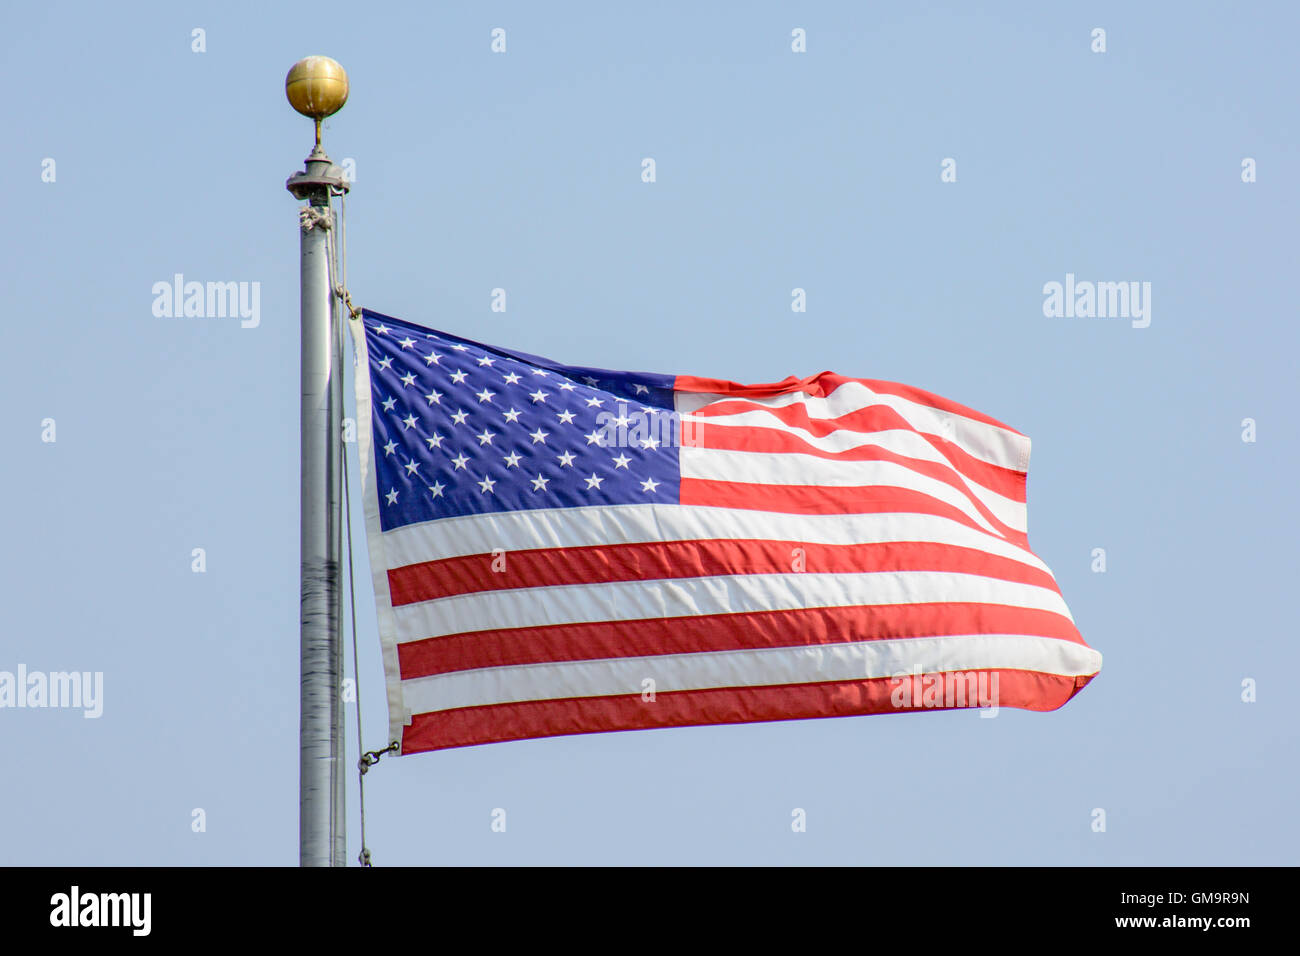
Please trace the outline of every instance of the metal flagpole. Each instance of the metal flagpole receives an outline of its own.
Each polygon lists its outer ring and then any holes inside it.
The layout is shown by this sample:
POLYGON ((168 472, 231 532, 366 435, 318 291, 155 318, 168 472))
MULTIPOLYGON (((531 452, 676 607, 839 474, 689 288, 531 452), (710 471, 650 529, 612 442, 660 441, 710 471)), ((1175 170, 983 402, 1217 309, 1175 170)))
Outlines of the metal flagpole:
POLYGON ((330 274, 331 189, 348 189, 341 170, 330 161, 320 144, 321 121, 345 105, 348 93, 347 75, 335 60, 313 55, 294 64, 286 79, 286 95, 295 110, 314 119, 316 142, 303 171, 290 177, 285 188, 307 204, 300 208, 301 248, 301 421, 300 654, 300 866, 346 866, 344 798, 341 601, 340 581, 341 539, 339 524, 342 456, 341 425, 342 405, 341 368, 330 274))

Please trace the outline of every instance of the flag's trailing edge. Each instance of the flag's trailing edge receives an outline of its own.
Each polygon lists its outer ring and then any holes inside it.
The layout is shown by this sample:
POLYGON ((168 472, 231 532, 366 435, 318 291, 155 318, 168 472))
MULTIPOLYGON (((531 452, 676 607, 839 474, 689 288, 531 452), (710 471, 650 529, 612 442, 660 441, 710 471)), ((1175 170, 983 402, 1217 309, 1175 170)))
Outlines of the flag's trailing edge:
POLYGON ((358 432, 367 532, 387 685, 391 737, 405 753, 553 735, 677 726, 996 706, 1045 711, 1061 707, 1099 672, 1102 656, 1084 643, 1048 567, 1028 548, 1025 501, 1030 439, 983 414, 916 388, 828 373, 766 385, 578 367, 476 342, 366 310, 351 325, 355 346, 358 432))

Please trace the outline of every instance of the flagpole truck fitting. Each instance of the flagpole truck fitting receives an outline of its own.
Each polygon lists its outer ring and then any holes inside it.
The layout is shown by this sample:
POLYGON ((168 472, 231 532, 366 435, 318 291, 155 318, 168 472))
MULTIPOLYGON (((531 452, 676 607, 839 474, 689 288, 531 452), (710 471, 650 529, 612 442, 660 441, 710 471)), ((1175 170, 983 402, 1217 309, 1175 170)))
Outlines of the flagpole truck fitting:
POLYGON ((341 691, 343 672, 340 571, 342 554, 340 529, 341 477, 344 464, 341 421, 343 415, 340 310, 335 309, 330 267, 335 221, 330 199, 349 190, 341 169, 333 164, 321 145, 321 121, 341 109, 348 98, 348 78, 341 65, 328 57, 310 56, 293 65, 286 78, 286 95, 293 109, 314 120, 315 145, 302 170, 286 181, 288 192, 306 204, 300 208, 301 344, 300 729, 300 866, 343 866, 346 860, 344 729, 341 691))

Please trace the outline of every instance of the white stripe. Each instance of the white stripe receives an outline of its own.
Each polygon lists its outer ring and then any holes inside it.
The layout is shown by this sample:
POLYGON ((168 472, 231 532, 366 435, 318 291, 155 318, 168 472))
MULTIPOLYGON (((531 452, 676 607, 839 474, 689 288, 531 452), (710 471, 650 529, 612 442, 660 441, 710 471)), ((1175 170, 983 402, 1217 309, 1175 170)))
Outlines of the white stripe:
MULTIPOLYGON (((954 472, 974 490, 980 490, 1003 497, 999 492, 960 471, 926 436, 911 430, 893 429, 871 432, 864 432, 841 429, 820 436, 802 427, 787 424, 760 410, 715 417, 685 416, 685 421, 699 424, 690 447, 708 447, 707 430, 703 426, 758 428, 781 432, 821 451, 833 454, 869 446, 879 448, 901 456, 936 463, 954 472)), ((1020 507, 1024 507, 1023 502, 1014 502, 1020 507)), ((692 425, 686 427, 688 435, 692 425)))
MULTIPOLYGON (((837 461, 797 453, 769 453, 682 447, 680 451, 681 477, 764 485, 782 485, 858 487, 868 490, 870 486, 902 487, 954 506, 991 533, 999 533, 962 491, 936 478, 924 475, 905 465, 887 461, 837 461)), ((1015 530, 1025 532, 1025 506, 981 488, 977 496, 996 518, 1015 530)))
POLYGON ((508 627, 523 628, 567 624, 830 607, 932 603, 982 603, 1050 611, 1072 620, 1061 594, 1046 588, 971 574, 931 571, 892 571, 888 572, 756 574, 567 585, 460 594, 393 608, 397 629, 394 637, 399 644, 443 635, 508 627))
POLYGON ((709 507, 657 504, 635 504, 492 513, 439 519, 394 529, 383 533, 384 570, 437 559, 489 553, 498 548, 509 551, 669 541, 716 539, 785 541, 833 545, 917 542, 973 548, 1050 573, 1046 563, 1023 547, 965 526, 954 519, 924 514, 894 513, 855 515, 795 515, 709 507))
POLYGON ((681 415, 690 415, 707 405, 724 401, 748 402, 758 406, 777 408, 800 404, 805 405, 809 418, 825 420, 835 419, 867 407, 883 405, 892 408, 915 430, 948 438, 974 457, 993 464, 1023 472, 1027 469, 1031 444, 1027 437, 1000 427, 887 393, 877 392, 860 382, 846 382, 824 398, 797 392, 758 398, 710 394, 677 392, 674 406, 681 415))
POLYGON ((924 435, 916 431, 900 428, 885 429, 876 431, 858 431, 842 427, 821 436, 799 425, 791 425, 763 410, 752 409, 724 415, 684 415, 681 420, 689 424, 682 430, 693 439, 708 426, 758 428, 778 431, 789 434, 822 451, 837 453, 869 445, 880 447, 904 456, 952 465, 924 435))
POLYGON ((966 635, 928 638, 893 639, 843 644, 772 648, 538 664, 471 670, 404 680, 403 695, 414 713, 524 701, 641 694, 644 679, 653 678, 657 692, 726 687, 747 687, 893 677, 913 672, 934 673, 988 669, 1029 671, 1068 676, 1092 675, 1100 670, 1102 656, 1090 648, 1071 642, 1046 638, 1003 635, 966 635))

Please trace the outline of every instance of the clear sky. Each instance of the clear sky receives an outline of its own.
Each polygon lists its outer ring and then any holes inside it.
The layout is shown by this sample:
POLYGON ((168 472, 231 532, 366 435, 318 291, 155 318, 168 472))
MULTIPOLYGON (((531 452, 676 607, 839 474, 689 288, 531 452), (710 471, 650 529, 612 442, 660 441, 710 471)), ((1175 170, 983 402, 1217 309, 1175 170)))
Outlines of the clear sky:
MULTIPOLYGON (((1300 853, 1295 679, 1296 463, 1297 8, 1293 3, 885 4, 321 4, 23 4, 6 15, 0 252, 8 340, 2 394, 0 670, 103 672, 102 717, 71 709, 0 709, 0 864, 295 864, 297 859, 298 597, 298 206, 282 186, 311 147, 310 124, 286 105, 283 77, 307 53, 333 55, 350 71, 352 96, 324 134, 334 160, 353 159, 349 286, 359 305, 572 364, 764 382, 824 371, 905 382, 969 405, 1031 436, 1030 543, 1054 571, 1084 637, 1105 656, 1101 676, 1059 712, 935 713, 570 736, 385 759, 367 778, 368 841, 377 863, 1295 864, 1300 853), (188 280, 260 283, 260 320, 156 317, 152 287, 179 273, 188 280), (1076 280, 1150 282, 1149 320, 1044 316, 1044 284, 1076 280), (490 311, 492 289, 507 289, 507 312, 490 311), (492 809, 507 809, 507 832, 490 831, 492 809), (807 811, 807 833, 791 832, 792 809, 807 811), (793 288, 806 289, 807 313, 791 312, 793 288)), ((364 743, 382 747, 388 722, 365 548, 357 540, 364 743)), ((350 857, 357 853, 355 785, 350 787, 350 857)))

